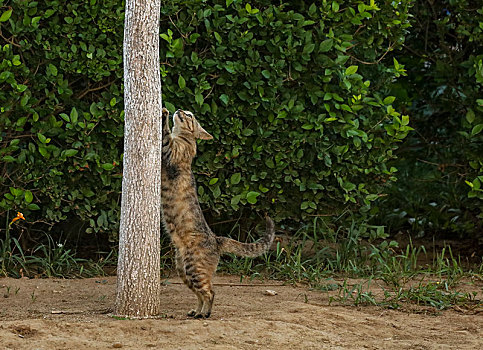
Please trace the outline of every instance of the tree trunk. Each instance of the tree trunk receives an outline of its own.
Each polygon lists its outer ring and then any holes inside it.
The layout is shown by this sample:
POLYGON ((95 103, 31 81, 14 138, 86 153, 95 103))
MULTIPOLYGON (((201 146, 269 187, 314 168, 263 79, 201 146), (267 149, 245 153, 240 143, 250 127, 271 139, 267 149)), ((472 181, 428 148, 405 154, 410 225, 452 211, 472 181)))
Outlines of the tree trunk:
POLYGON ((160 0, 126 0, 124 39, 124 82, 125 116, 123 174, 119 241, 118 278, 115 311, 115 315, 140 318, 157 315, 160 311, 160 276, 161 170, 161 83, 159 67, 159 34, 160 0))

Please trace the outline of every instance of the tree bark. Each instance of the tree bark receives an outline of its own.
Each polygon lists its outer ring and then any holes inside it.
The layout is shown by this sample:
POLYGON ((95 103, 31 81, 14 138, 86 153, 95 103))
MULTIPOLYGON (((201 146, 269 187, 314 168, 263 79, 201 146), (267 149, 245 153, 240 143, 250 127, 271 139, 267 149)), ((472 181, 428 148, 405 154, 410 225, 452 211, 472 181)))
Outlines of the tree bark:
POLYGON ((119 242, 118 277, 115 309, 114 313, 119 316, 142 318, 157 315, 160 311, 160 279, 161 171, 161 82, 159 66, 159 34, 160 0, 126 0, 124 38, 123 44, 125 117, 123 173, 119 242))

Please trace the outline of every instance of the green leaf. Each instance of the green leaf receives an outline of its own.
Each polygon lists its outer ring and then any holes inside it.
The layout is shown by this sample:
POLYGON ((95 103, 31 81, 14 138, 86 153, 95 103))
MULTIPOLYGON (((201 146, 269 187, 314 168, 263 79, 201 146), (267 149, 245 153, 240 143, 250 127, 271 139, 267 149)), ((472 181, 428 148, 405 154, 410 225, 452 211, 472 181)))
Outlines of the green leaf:
POLYGON ((229 97, 225 94, 221 94, 223 95, 220 95, 219 99, 223 102, 225 106, 228 105, 229 99, 229 97))
POLYGON ((21 65, 20 57, 19 55, 15 55, 12 59, 12 63, 14 66, 18 66, 21 65))
POLYGON ((241 196, 242 195, 234 195, 236 196, 232 197, 231 202, 232 205, 236 205, 240 202, 241 196))
POLYGON ((320 52, 327 52, 332 48, 333 44, 333 39, 326 39, 320 44, 319 49, 320 52))
POLYGON ((220 178, 213 178, 209 181, 209 185, 213 185, 217 183, 219 179, 220 178))
POLYGON ((212 189, 213 196, 216 198, 220 197, 221 193, 221 190, 218 184, 217 186, 212 189))
POLYGON ((85 197, 89 198, 95 196, 95 193, 91 190, 87 189, 83 189, 82 192, 85 197))
POLYGON ((345 72, 345 75, 351 75, 356 73, 358 69, 358 66, 354 65, 352 65, 348 67, 345 72))
POLYGON ((471 132, 471 136, 474 136, 480 133, 483 129, 483 124, 478 124, 474 126, 471 132))
POLYGON ((383 104, 386 105, 392 104, 394 102, 395 98, 394 96, 390 96, 386 97, 383 101, 383 104))
POLYGON ((30 204, 26 207, 30 210, 38 210, 41 208, 36 204, 30 203, 32 204, 30 204))
POLYGON ((92 115, 96 117, 100 115, 101 113, 95 102, 92 102, 90 106, 89 110, 92 115))
POLYGON ((100 166, 105 170, 109 171, 113 169, 114 167, 115 166, 111 163, 105 163, 100 166))
POLYGON ((303 50, 303 54, 308 54, 312 53, 315 47, 315 44, 313 43, 309 43, 305 45, 303 50))
POLYGON ((47 18, 51 16, 55 13, 55 10, 51 9, 49 9, 45 11, 44 18, 47 18))
POLYGON ((257 198, 260 194, 259 192, 251 191, 247 193, 247 199, 248 203, 253 204, 257 203, 257 198))
POLYGON ((251 14, 255 14, 259 12, 259 10, 257 9, 252 9, 251 5, 248 2, 245 7, 246 11, 251 14))
POLYGON ((59 114, 59 116, 67 122, 70 122, 70 118, 67 114, 63 113, 59 114))
POLYGON ((2 13, 2 15, 0 17, 0 22, 4 22, 8 21, 11 16, 12 12, 12 9, 10 9, 2 13))
POLYGON ((186 82, 182 75, 179 75, 178 80, 178 84, 181 89, 184 89, 186 85, 186 82))
POLYGON ((481 184, 478 178, 474 179, 474 181, 472 182, 473 186, 472 186, 474 190, 479 190, 481 186, 481 184))
POLYGON ((403 115, 402 118, 402 125, 406 126, 407 125, 409 124, 409 116, 407 115, 403 115))
POLYGON ((342 188, 348 192, 353 190, 356 189, 356 185, 348 181, 347 181, 343 183, 342 188))
POLYGON ((475 119, 475 114, 473 110, 472 109, 468 109, 467 113, 466 114, 466 119, 470 125, 471 124, 472 124, 475 119))
POLYGON ((14 196, 19 197, 24 194, 24 191, 22 189, 18 189, 14 187, 9 187, 10 191, 14 196))
POLYGON ((165 101, 163 101, 164 106, 172 113, 174 113, 176 109, 174 105, 172 103, 165 101))
POLYGON ((317 6, 316 7, 315 3, 312 3, 310 7, 309 8, 309 14, 314 15, 316 14, 317 6))
POLYGON ((39 146, 38 149, 39 152, 43 157, 48 159, 50 156, 50 155, 47 149, 43 146, 39 146))
POLYGON ((376 194, 369 194, 371 195, 367 195, 366 198, 367 200, 372 201, 373 201, 379 198, 380 197, 376 194))
POLYGON ((41 18, 40 16, 35 16, 37 17, 33 17, 31 21, 32 26, 35 26, 33 27, 37 26, 38 28, 38 22, 39 22, 41 18))
POLYGON ((253 134, 254 133, 253 129, 246 128, 242 130, 242 134, 245 136, 247 136, 247 137, 253 134))
POLYGON ((332 9, 334 12, 338 12, 339 10, 339 5, 335 0, 332 4, 332 9))
POLYGON ((45 144, 47 140, 45 136, 43 134, 39 133, 37 133, 38 138, 40 142, 45 144))
POLYGON ((199 92, 195 94, 195 101, 200 107, 203 104, 204 100, 204 99, 201 93, 199 93, 199 92))
POLYGON ((5 198, 11 201, 15 200, 14 196, 13 196, 9 193, 5 193, 4 196, 5 198))
POLYGON ((241 178, 241 173, 236 173, 232 175, 230 179, 230 183, 234 185, 238 184, 240 182, 241 178))
POLYGON ((33 199, 33 195, 31 191, 27 190, 25 192, 25 202, 27 203, 31 203, 33 199))
POLYGON ((78 113, 75 107, 73 107, 71 111, 70 116, 71 123, 76 124, 78 119, 78 113))
POLYGON ((68 149, 64 151, 66 152, 64 153, 66 157, 68 157, 75 156, 78 152, 78 150, 72 149, 68 149))
POLYGON ((47 70, 48 68, 48 73, 52 75, 53 76, 57 76, 58 72, 57 67, 54 65, 50 63, 49 63, 48 67, 47 70))

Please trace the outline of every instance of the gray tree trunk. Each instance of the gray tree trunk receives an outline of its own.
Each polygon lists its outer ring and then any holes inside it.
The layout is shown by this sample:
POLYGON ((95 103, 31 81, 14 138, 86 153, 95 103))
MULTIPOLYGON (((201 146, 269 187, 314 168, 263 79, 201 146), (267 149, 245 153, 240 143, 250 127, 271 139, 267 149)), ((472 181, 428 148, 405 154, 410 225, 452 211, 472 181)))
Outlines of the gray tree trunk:
POLYGON ((124 39, 124 82, 125 116, 123 172, 120 228, 119 237, 119 254, 117 276, 117 288, 115 309, 114 313, 119 316, 142 318, 157 315, 160 311, 160 269, 161 155, 161 82, 159 66, 159 36, 160 0, 126 0, 124 39))

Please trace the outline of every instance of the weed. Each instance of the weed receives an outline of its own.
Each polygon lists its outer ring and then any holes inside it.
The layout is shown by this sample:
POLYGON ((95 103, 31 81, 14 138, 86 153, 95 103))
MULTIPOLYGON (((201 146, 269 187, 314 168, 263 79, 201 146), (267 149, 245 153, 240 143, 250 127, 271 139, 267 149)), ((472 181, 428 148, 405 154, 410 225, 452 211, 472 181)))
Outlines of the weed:
POLYGON ((50 235, 45 234, 47 244, 41 244, 32 249, 29 254, 24 252, 18 240, 10 235, 10 228, 8 225, 5 230, 6 234, 4 239, 0 239, 0 275, 19 278, 25 276, 66 277, 81 276, 90 277, 94 276, 105 275, 105 269, 110 266, 115 266, 117 263, 117 257, 114 250, 108 253, 104 253, 105 256, 96 261, 89 261, 76 257, 74 252, 70 249, 67 249, 65 243, 56 243, 50 235))
POLYGON ((402 302, 411 302, 419 305, 430 306, 440 310, 451 308, 455 305, 466 305, 480 303, 480 301, 476 300, 476 293, 464 293, 456 291, 452 291, 446 286, 438 282, 421 282, 406 289, 398 289, 395 293, 386 295, 385 302, 389 302, 393 305, 400 306, 402 302))
POLYGON ((445 277, 445 283, 449 286, 453 286, 464 276, 464 272, 462 266, 460 258, 456 259, 453 255, 451 247, 443 247, 441 254, 436 254, 433 264, 432 270, 438 275, 441 280, 445 277), (446 257, 446 252, 448 252, 448 257, 446 257))
POLYGON ((48 277, 60 277, 72 275, 80 270, 80 263, 85 262, 84 259, 75 258, 70 249, 66 249, 64 243, 55 243, 50 235, 46 235, 48 244, 47 245, 43 244, 38 246, 33 250, 33 254, 30 259, 29 263, 37 267, 40 273, 48 277))
POLYGON ((329 296, 329 305, 335 302, 345 305, 349 304, 357 306, 362 305, 379 305, 373 293, 369 290, 372 280, 371 278, 364 282, 351 285, 348 282, 346 278, 341 286, 340 284, 338 290, 338 296, 329 296), (364 285, 368 285, 365 289, 364 285))
POLYGON ((32 291, 31 296, 30 294, 31 298, 31 303, 34 303, 36 301, 37 297, 35 294, 35 291, 32 291))
MULTIPOLYGON (((6 291, 4 292, 3 297, 5 298, 9 298, 11 296, 12 292, 11 289, 13 288, 10 286, 5 286, 6 291)), ((20 288, 16 287, 14 291, 14 295, 17 295, 20 289, 20 288)))
POLYGON ((126 317, 113 315, 111 316, 113 319, 120 320, 131 320, 131 318, 130 317, 126 317))

